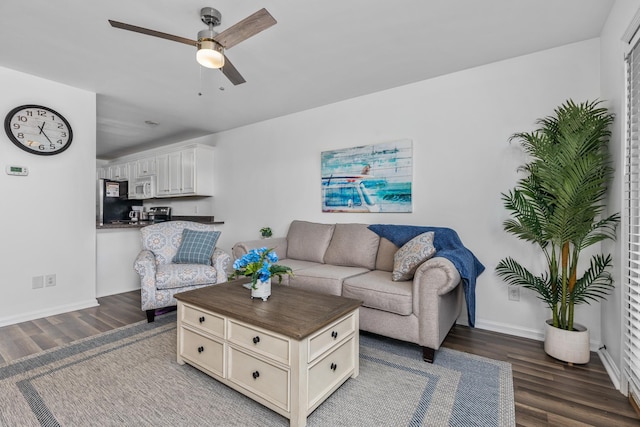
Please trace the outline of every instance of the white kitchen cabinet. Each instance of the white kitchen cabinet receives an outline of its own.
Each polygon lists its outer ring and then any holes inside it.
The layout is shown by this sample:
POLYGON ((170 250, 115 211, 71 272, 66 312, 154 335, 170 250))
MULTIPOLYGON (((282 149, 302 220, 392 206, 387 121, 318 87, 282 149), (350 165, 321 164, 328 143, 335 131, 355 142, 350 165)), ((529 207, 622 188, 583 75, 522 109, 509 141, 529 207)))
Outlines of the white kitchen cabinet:
POLYGON ((128 180, 130 176, 129 171, 129 163, 116 163, 108 166, 108 170, 106 178, 119 181, 128 180))
POLYGON ((213 147, 197 144, 191 144, 176 147, 146 151, 138 154, 113 160, 101 170, 97 170, 98 177, 116 180, 133 180, 143 177, 156 176, 156 197, 207 196, 213 196, 213 147))
POLYGON ((169 190, 169 195, 178 195, 182 194, 182 178, 181 180, 182 172, 182 166, 181 161, 182 157, 181 152, 176 152, 172 153, 169 153, 168 158, 169 190))
POLYGON ((195 146, 156 156, 157 178, 157 197, 174 197, 194 195, 203 196, 213 196, 213 149, 209 147, 195 146))
POLYGON ((135 178, 140 177, 151 176, 156 174, 156 156, 152 157, 148 157, 140 159, 135 161, 135 178))
POLYGON ((169 158, 168 154, 163 154, 156 156, 156 168, 157 172, 156 183, 156 193, 157 197, 169 196, 169 158))

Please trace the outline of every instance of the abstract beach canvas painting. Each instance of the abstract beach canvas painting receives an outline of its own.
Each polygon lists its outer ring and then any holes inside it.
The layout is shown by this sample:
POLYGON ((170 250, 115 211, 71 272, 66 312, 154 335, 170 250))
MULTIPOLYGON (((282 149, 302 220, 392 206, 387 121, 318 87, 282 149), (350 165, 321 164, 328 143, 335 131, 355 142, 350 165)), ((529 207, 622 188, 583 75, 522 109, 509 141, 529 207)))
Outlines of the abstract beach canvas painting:
POLYGON ((412 141, 407 139, 397 141, 321 152, 322 212, 352 212, 367 213, 396 212, 407 213, 412 212, 412 141))

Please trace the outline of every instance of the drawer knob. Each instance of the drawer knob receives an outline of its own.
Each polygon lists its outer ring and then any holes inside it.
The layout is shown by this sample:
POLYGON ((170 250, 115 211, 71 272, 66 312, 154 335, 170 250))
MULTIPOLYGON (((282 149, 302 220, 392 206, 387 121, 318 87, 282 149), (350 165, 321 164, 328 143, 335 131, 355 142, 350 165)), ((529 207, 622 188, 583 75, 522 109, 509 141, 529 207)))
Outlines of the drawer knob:
POLYGON ((335 331, 331 331, 333 332, 331 334, 332 338, 336 339, 338 335, 339 334, 335 331))
POLYGON ((331 363, 330 369, 333 371, 335 371, 337 369, 337 365, 335 363, 331 363))
POLYGON ((260 342, 260 338, 259 336, 255 336, 252 340, 254 344, 256 344, 260 342))
POLYGON ((252 377, 255 379, 257 379, 260 375, 258 371, 254 371, 252 374, 252 377))
POLYGON ((202 323, 205 321, 205 317, 203 316, 202 315, 199 319, 199 322, 202 323))
POLYGON ((203 346, 199 346, 201 347, 198 347, 197 351, 199 352, 197 353, 202 353, 204 351, 204 347, 203 346))

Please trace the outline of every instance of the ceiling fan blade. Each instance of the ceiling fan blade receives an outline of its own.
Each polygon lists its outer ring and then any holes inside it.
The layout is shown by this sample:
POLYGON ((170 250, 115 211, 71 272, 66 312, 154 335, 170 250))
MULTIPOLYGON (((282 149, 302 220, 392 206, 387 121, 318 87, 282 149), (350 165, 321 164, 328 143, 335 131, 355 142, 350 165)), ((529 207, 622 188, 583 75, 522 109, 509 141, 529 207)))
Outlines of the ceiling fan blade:
POLYGON ((116 21, 108 20, 112 27, 126 30, 165 39, 182 43, 193 46, 197 46, 197 41, 161 32, 132 25, 116 21))
POLYGON ((276 24, 277 22, 269 12, 263 8, 227 29, 214 37, 214 40, 226 49, 228 49, 248 38, 253 36, 266 29, 276 24))
POLYGON ((234 85, 238 85, 246 82, 246 81, 227 57, 225 55, 225 61, 224 66, 220 69, 223 73, 234 85))

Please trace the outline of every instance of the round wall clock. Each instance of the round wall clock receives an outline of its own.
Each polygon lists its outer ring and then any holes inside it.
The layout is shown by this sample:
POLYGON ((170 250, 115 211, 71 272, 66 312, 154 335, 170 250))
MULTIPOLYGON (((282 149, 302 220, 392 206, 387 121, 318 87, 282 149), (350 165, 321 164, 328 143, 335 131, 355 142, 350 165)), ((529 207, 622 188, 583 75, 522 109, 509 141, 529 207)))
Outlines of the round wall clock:
POLYGON ((25 105, 14 108, 7 114, 4 124, 6 133, 11 141, 20 148, 30 153, 41 155, 53 155, 64 151, 70 146, 73 137, 71 125, 64 117, 51 108, 38 105, 25 105))

